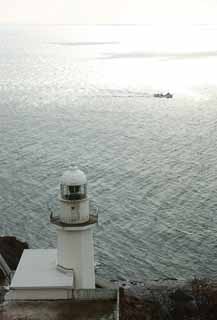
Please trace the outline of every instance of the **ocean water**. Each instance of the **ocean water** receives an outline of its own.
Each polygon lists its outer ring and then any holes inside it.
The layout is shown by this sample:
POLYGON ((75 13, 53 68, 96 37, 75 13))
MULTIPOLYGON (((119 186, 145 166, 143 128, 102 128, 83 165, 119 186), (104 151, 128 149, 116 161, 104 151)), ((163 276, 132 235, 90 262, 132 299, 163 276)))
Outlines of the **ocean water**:
POLYGON ((0 135, 1 139, 0 166, 0 235, 14 235, 26 241, 34 248, 56 246, 56 230, 49 222, 47 203, 49 195, 56 195, 58 191, 58 181, 63 171, 73 163, 79 165, 88 175, 90 196, 99 208, 99 224, 95 230, 95 249, 98 275, 114 279, 181 278, 216 276, 217 254, 217 48, 216 42, 217 28, 209 26, 200 26, 172 28, 145 26, 17 26, 1 25, 0 30, 0 135), (168 92, 174 93, 174 99, 158 99, 153 97, 154 92, 168 92))

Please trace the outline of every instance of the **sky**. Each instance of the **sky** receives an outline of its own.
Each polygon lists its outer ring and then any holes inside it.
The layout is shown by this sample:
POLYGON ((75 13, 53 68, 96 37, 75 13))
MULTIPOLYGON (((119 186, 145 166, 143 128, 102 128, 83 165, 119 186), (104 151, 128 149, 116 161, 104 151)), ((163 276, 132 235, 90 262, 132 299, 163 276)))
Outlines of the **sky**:
POLYGON ((0 23, 57 24, 217 24, 217 0, 0 0, 0 23))

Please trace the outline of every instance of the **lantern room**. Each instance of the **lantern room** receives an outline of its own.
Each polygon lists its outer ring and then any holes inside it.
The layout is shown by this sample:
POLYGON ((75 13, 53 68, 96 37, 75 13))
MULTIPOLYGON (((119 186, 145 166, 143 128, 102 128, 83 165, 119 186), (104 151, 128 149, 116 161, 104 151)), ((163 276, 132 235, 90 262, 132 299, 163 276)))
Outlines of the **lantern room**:
POLYGON ((69 224, 75 224, 84 223, 89 221, 89 200, 87 194, 87 179, 85 173, 75 166, 72 166, 69 171, 65 171, 60 180, 60 192, 59 197, 61 209, 60 212, 60 221, 69 224))
POLYGON ((85 175, 79 168, 75 166, 71 168, 71 170, 65 172, 62 177, 60 181, 60 199, 64 201, 68 201, 81 200, 86 198, 87 196, 87 179, 85 175))

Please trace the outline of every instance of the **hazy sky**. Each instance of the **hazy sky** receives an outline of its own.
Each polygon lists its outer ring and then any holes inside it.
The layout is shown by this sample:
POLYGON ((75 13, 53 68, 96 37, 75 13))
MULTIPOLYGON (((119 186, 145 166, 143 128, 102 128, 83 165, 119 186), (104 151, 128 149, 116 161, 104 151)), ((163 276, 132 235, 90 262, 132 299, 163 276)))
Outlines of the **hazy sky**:
POLYGON ((0 23, 44 23, 87 24, 136 23, 140 24, 153 23, 198 23, 217 23, 217 0, 0 0, 0 23))

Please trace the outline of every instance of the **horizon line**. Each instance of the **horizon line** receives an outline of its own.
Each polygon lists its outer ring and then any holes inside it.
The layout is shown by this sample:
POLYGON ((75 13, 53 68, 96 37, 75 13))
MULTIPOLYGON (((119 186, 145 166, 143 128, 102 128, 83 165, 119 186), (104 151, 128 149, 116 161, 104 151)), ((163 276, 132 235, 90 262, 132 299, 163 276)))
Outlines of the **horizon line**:
POLYGON ((217 26, 217 23, 169 23, 163 23, 165 22, 159 23, 85 23, 87 24, 81 23, 28 23, 4 22, 0 22, 0 26, 3 25, 7 25, 26 26, 163 26, 161 25, 170 26, 217 26))

